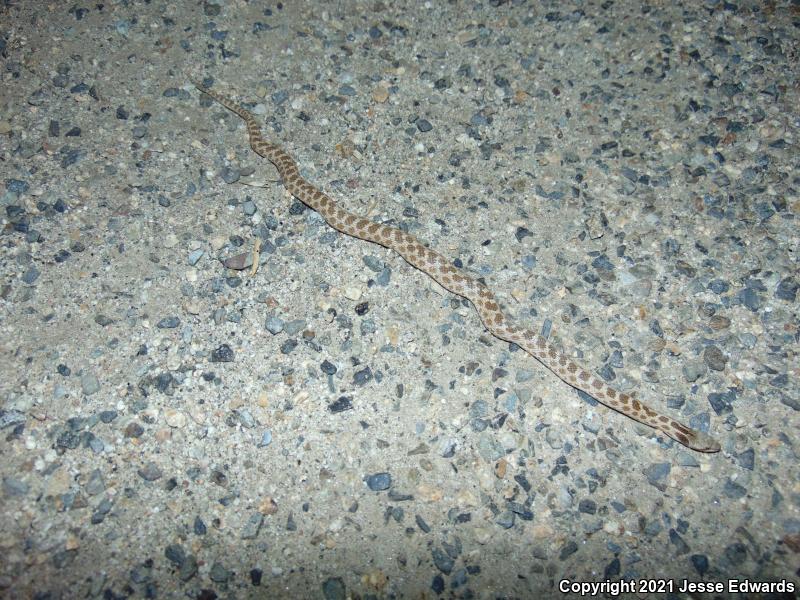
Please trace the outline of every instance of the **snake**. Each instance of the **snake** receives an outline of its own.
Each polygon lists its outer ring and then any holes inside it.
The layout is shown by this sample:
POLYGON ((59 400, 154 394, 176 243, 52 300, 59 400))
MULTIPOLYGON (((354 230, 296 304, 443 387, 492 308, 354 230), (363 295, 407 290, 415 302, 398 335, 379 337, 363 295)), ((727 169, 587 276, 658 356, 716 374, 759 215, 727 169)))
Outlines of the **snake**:
POLYGON ((516 325, 505 315, 491 290, 483 283, 471 277, 440 254, 425 245, 412 235, 396 227, 372 221, 347 211, 329 196, 302 177, 296 162, 282 147, 265 139, 260 126, 252 114, 230 98, 210 88, 195 78, 188 78, 197 89, 240 117, 246 125, 250 145, 253 151, 273 164, 278 172, 283 185, 289 194, 320 215, 332 227, 343 234, 380 245, 397 253, 409 264, 431 278, 447 290, 469 301, 474 307, 486 330, 498 339, 517 345, 568 385, 587 394, 608 408, 657 430, 688 448, 702 453, 714 453, 720 451, 720 445, 712 436, 657 411, 631 395, 620 391, 609 385, 580 365, 541 335, 516 325))

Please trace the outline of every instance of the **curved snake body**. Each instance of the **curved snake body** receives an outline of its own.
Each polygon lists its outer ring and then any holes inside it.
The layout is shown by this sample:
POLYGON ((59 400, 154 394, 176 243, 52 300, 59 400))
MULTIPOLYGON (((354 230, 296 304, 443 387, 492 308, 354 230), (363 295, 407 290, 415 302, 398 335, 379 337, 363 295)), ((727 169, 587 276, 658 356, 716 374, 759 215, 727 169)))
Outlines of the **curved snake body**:
POLYGON ((432 278, 449 291, 467 299, 474 305, 486 329, 498 338, 518 345, 568 384, 590 395, 603 404, 631 418, 661 431, 685 446, 700 452, 718 452, 720 445, 708 434, 691 428, 666 415, 661 414, 634 398, 609 386, 565 355, 540 335, 514 325, 505 317, 491 291, 483 284, 469 277, 436 252, 426 247, 411 235, 397 228, 373 222, 342 209, 333 199, 301 177, 295 161, 280 147, 265 140, 253 115, 235 102, 193 80, 197 88, 242 118, 246 123, 250 144, 254 151, 274 164, 286 189, 295 197, 322 216, 328 224, 342 233, 384 246, 396 252, 410 264, 432 278))

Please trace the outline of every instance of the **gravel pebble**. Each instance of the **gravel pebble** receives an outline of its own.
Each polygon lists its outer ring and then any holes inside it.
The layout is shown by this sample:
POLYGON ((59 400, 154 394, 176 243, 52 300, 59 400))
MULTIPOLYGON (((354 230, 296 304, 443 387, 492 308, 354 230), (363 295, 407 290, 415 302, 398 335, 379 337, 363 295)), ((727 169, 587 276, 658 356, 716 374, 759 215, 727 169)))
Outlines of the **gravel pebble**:
POLYGON ((137 470, 137 472, 141 478, 147 481, 154 481, 160 479, 163 475, 163 473, 159 467, 153 462, 147 462, 144 466, 137 470))
POLYGON ((345 584, 341 578, 337 577, 333 578, 330 578, 324 581, 322 588, 323 597, 327 600, 345 600, 347 596, 345 584))
POLYGON ((83 392, 86 396, 90 396, 94 394, 99 391, 100 387, 100 383, 98 379, 94 374, 90 373, 86 373, 81 376, 80 380, 81 386, 83 392))
POLYGON ((266 328, 271 334, 276 335, 282 331, 283 331, 285 325, 283 320, 277 317, 273 316, 268 318, 266 324, 266 328))
POLYGON ((392 480, 389 473, 383 472, 367 476, 365 480, 370 490, 375 491, 380 491, 387 490, 391 486, 392 480))

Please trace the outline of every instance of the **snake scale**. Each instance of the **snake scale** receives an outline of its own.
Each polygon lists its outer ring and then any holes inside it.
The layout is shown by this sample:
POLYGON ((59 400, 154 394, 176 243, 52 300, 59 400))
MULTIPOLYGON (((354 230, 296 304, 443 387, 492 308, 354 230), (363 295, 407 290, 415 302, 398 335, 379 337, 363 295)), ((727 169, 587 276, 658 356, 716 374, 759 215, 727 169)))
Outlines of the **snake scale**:
POLYGON ((518 345, 569 385, 588 394, 609 408, 656 429, 693 450, 710 453, 720 451, 720 446, 710 435, 689 427, 670 417, 659 413, 633 397, 609 386, 563 353, 538 334, 510 323, 501 310, 492 292, 482 283, 466 275, 442 256, 424 245, 411 235, 397 228, 373 222, 344 210, 329 196, 312 185, 301 176, 297 165, 290 155, 277 145, 266 141, 254 116, 237 103, 196 81, 191 81, 197 88, 243 119, 246 123, 250 145, 256 153, 270 161, 277 168, 283 184, 290 194, 321 215, 330 226, 347 235, 381 245, 396 252, 411 265, 429 276, 449 291, 470 301, 474 306, 483 324, 490 333, 498 338, 518 345))

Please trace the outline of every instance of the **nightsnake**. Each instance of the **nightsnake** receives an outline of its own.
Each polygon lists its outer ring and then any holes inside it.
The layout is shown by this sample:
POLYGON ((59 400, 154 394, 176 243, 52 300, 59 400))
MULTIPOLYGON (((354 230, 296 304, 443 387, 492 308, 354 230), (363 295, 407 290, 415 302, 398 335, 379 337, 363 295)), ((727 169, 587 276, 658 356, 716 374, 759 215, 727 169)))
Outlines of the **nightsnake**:
POLYGON ((682 444, 697 451, 711 453, 720 451, 719 443, 708 434, 691 428, 666 415, 661 414, 629 395, 614 389, 564 354, 540 335, 510 323, 501 310, 491 291, 482 283, 466 275, 442 256, 424 245, 413 236, 395 227, 373 222, 344 210, 329 196, 301 177, 296 162, 282 148, 264 139, 260 127, 252 114, 230 99, 192 80, 197 88, 243 119, 246 124, 251 147, 256 153, 269 160, 277 168, 284 186, 290 194, 321 215, 330 226, 347 235, 375 243, 395 251, 410 264, 429 276, 449 291, 467 299, 473 304, 486 329, 498 338, 518 345, 569 385, 588 394, 603 404, 618 412, 658 430, 682 444))

